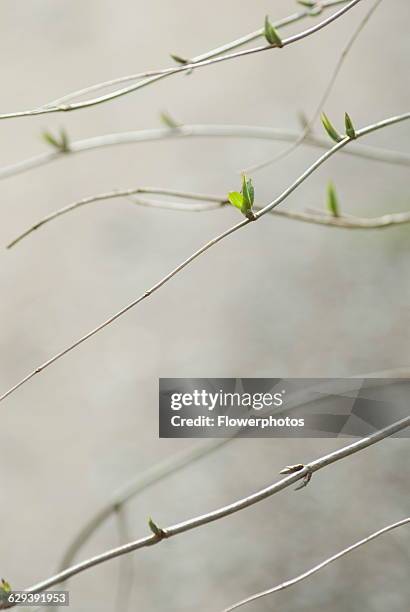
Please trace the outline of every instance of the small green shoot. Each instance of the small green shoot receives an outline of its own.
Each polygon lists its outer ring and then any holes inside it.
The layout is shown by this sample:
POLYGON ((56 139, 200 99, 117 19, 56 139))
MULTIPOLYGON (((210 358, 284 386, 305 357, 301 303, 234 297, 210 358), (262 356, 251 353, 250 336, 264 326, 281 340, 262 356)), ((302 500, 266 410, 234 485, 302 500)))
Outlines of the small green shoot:
POLYGON ((309 9, 309 13, 312 17, 318 15, 323 11, 324 5, 320 2, 316 0, 297 0, 298 4, 299 4, 307 9, 309 9))
POLYGON ((321 119, 323 126, 330 137, 331 139, 337 143, 344 139, 341 135, 335 128, 325 113, 322 113, 321 118, 321 119))
POLYGON ((182 126, 181 125, 181 124, 176 121, 173 117, 166 112, 162 112, 160 115, 160 118, 163 124, 167 127, 171 129, 176 129, 182 126))
POLYGON ((346 135, 351 139, 355 139, 356 137, 356 132, 352 121, 348 113, 345 113, 345 121, 346 135))
POLYGON ((256 217, 255 216, 253 210, 252 211, 254 200, 254 188, 252 183, 252 179, 246 177, 246 175, 243 175, 242 182, 242 188, 240 193, 235 191, 228 194, 228 199, 230 203, 241 211, 243 215, 252 220, 256 217))
POLYGON ((280 48, 283 47, 283 42, 277 31, 272 24, 268 16, 265 17, 264 33, 265 37, 269 44, 274 45, 280 48))
POLYGON ((315 0, 297 0, 297 3, 307 8, 314 8, 317 3, 315 0))
POLYGON ((329 182, 327 189, 327 207, 329 211, 335 218, 340 216, 338 199, 334 185, 332 182, 329 182))
POLYGON ((62 153, 66 153, 70 152, 70 147, 69 138, 67 133, 64 128, 61 128, 58 137, 55 137, 50 131, 45 131, 42 133, 42 137, 45 142, 62 153))
POLYGON ((11 591, 12 590, 10 585, 6 580, 2 578, 0 582, 0 606, 8 603, 8 596, 11 591))
POLYGON ((8 593, 12 590, 10 585, 3 577, 1 580, 0 587, 0 591, 5 592, 3 593, 8 593))
POLYGON ((174 54, 170 54, 170 57, 177 63, 181 65, 185 65, 191 62, 188 60, 178 55, 174 54))
POLYGON ((166 535, 164 531, 159 527, 157 525, 150 516, 148 522, 149 527, 153 534, 159 538, 159 539, 163 539, 166 535))

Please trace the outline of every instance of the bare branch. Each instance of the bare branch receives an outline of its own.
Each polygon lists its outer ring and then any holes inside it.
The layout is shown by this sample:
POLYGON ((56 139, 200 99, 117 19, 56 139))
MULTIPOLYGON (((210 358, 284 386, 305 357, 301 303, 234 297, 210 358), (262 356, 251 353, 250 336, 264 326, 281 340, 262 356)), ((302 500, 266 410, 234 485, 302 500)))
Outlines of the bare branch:
MULTIPOLYGON (((68 94, 46 104, 41 108, 59 105, 70 101, 74 99, 96 91, 139 79, 145 76, 154 76, 158 74, 158 71, 147 72, 124 76, 93 85, 68 94)), ((192 64, 212 58, 242 46, 259 38, 264 35, 264 27, 252 32, 203 54, 196 56, 188 61, 192 64)), ((273 24, 277 29, 294 23, 305 18, 319 15, 325 10, 341 4, 346 4, 349 0, 329 0, 322 2, 317 2, 315 7, 305 9, 278 21, 273 24)))
MULTIPOLYGON (((151 75, 134 84, 86 101, 68 104, 61 104, 57 106, 45 106, 30 110, 7 113, 0 114, 0 120, 61 112, 73 111, 98 105, 126 95, 151 84, 159 80, 168 76, 194 70, 198 68, 274 49, 279 45, 272 44, 268 44, 225 55, 220 55, 199 61, 184 64, 177 67, 142 73, 144 75, 151 75)), ((330 16, 314 26, 298 34, 288 37, 282 41, 282 48, 297 42, 319 31, 343 15, 362 0, 352 0, 347 4, 330 16)))
POLYGON ((385 214, 377 217, 369 218, 365 218, 354 216, 348 216, 340 215, 337 217, 324 213, 320 215, 307 212, 288 211, 281 209, 269 211, 273 214, 295 220, 323 226, 345 229, 358 229, 363 230, 380 229, 410 223, 410 212, 385 214))
MULTIPOLYGON (((275 208, 280 204, 294 191, 317 169, 331 157, 351 142, 350 138, 346 136, 318 159, 284 191, 272 202, 256 212, 252 219, 246 218, 226 230, 205 244, 146 291, 106 320, 36 368, 9 389, 0 397, 1 402, 35 376, 109 325, 154 293, 197 258, 215 245, 251 222, 257 221, 261 217, 275 208)), ((383 128, 410 119, 410 112, 405 114, 389 118, 356 131, 356 139, 383 128)))
MULTIPOLYGON (((84 198, 59 209, 47 215, 23 232, 6 245, 8 249, 13 247, 36 230, 59 217, 89 204, 120 198, 126 198, 135 205, 151 208, 197 213, 216 210, 226 207, 229 203, 222 195, 218 196, 156 188, 141 187, 122 190, 117 190, 84 198), (152 200, 133 196, 140 193, 151 194, 159 194, 198 201, 202 204, 183 203, 161 200, 152 200)), ((269 212, 276 216, 307 223, 343 229, 380 229, 410 223, 410 212, 392 213, 370 218, 365 218, 349 215, 332 216, 325 211, 302 212, 279 209, 274 209, 269 212)), ((254 206, 255 211, 261 210, 262 206, 254 206)))
MULTIPOLYGON (((133 587, 134 575, 134 559, 131 555, 121 557, 121 562, 119 568, 117 582, 115 604, 115 609, 123 612, 127 612, 129 608, 133 587)), ((127 515, 124 506, 118 506, 116 509, 116 515, 119 541, 119 545, 122 545, 128 542, 131 538, 127 515)))
MULTIPOLYGON (((224 445, 236 439, 235 433, 232 437, 220 440, 214 440, 199 446, 194 447, 175 455, 137 475, 133 480, 116 493, 112 497, 79 531, 64 553, 57 571, 61 572, 73 564, 78 553, 102 524, 112 515, 123 509, 130 500, 147 489, 152 485, 167 479, 170 475, 175 474, 199 460, 206 457, 224 445)), ((384 378, 408 377, 408 369, 403 368, 392 370, 362 374, 360 378, 372 378, 372 385, 376 384, 374 378, 379 376, 382 384, 384 378)), ((290 401, 289 406, 289 411, 299 405, 300 401, 294 402, 290 401)), ((337 392, 347 392, 348 388, 340 387, 337 392)), ((305 395, 302 402, 306 401, 305 395)))
POLYGON ((226 198, 221 200, 217 197, 158 188, 144 188, 142 187, 123 190, 116 190, 88 197, 70 204, 48 215, 26 230, 7 245, 7 248, 11 248, 34 231, 51 221, 66 214, 84 206, 92 203, 105 201, 120 197, 129 197, 138 193, 153 194, 158 194, 182 198, 193 199, 205 202, 212 202, 212 204, 207 204, 201 206, 193 205, 176 204, 171 202, 150 202, 147 200, 140 199, 134 202, 144 206, 148 206, 156 208, 161 208, 192 212, 193 210, 200 211, 208 210, 218 208, 227 203, 226 198))
MULTIPOLYGON (((142 548, 155 545, 172 537, 200 527, 231 515, 254 505, 289 487, 298 481, 334 463, 369 447, 405 429, 410 426, 410 416, 409 416, 383 429, 307 464, 300 470, 259 491, 237 501, 213 511, 167 527, 162 530, 164 535, 160 537, 154 534, 142 538, 88 559, 26 589, 27 593, 38 593, 59 584, 72 577, 100 564, 142 548)), ((14 607, 14 604, 4 605, 2 609, 14 607)))
MULTIPOLYGON (((113 495, 111 500, 98 511, 79 531, 63 555, 57 571, 62 571, 72 564, 79 551, 89 540, 94 533, 104 522, 108 518, 119 509, 123 507, 133 498, 147 489, 152 485, 167 479, 170 475, 175 474, 199 460, 206 457, 224 445, 234 441, 236 437, 233 433, 231 438, 215 440, 191 448, 173 456, 139 474, 135 478, 113 495)), ((382 385, 384 378, 392 378, 409 377, 409 368, 400 368, 380 371, 362 374, 356 377, 372 380, 373 387, 377 381, 375 379, 379 378, 382 385)), ((288 408, 290 410, 306 402, 306 396, 295 401, 289 401, 288 408)), ((345 393, 351 388, 342 386, 337 388, 337 393, 345 393)))
POLYGON ((307 571, 292 579, 284 582, 274 587, 253 595, 236 603, 228 608, 225 608, 223 612, 230 612, 256 600, 266 596, 293 586, 311 576, 333 562, 363 545, 392 530, 407 524, 410 522, 410 517, 404 519, 389 525, 373 533, 369 536, 357 542, 325 560, 307 571))
MULTIPOLYGON (((314 163, 289 187, 277 198, 272 202, 256 213, 256 217, 259 218, 280 204, 307 178, 319 167, 333 155, 348 144, 351 140, 350 136, 345 136, 342 140, 337 143, 314 163)), ((360 138, 370 133, 402 121, 410 119, 410 113, 405 113, 405 114, 384 120, 356 131, 355 138, 360 138)))
POLYGON ((334 69, 330 79, 318 104, 311 118, 307 123, 302 133, 297 141, 289 147, 277 155, 257 164, 251 166, 243 171, 247 173, 253 172, 263 168, 284 158, 295 150, 300 146, 311 131, 314 124, 321 112, 333 89, 335 83, 342 67, 349 53, 360 34, 382 1, 383 0, 376 0, 375 4, 371 7, 349 39, 340 56, 334 69))
MULTIPOLYGON (((150 71, 117 78, 100 83, 75 91, 48 103, 43 107, 56 106, 71 101, 81 96, 117 85, 136 80, 145 76, 154 76, 158 74, 158 71, 150 71)), ((208 59, 212 58, 242 46, 259 38, 264 35, 264 27, 259 29, 205 53, 192 58, 188 62, 192 64, 208 59)), ((275 22, 274 26, 279 29, 303 19, 319 15, 325 10, 341 4, 346 4, 349 0, 329 0, 322 2, 317 2, 315 7, 305 9, 275 22)))
MULTIPOLYGON (((289 142, 297 142, 302 136, 298 133, 293 131, 267 127, 240 125, 206 124, 179 125, 176 129, 165 128, 149 129, 108 134, 70 142, 69 150, 65 152, 55 150, 37 155, 21 161, 0 168, 0 180, 46 165, 54 161, 64 159, 75 154, 113 146, 124 145, 151 141, 209 137, 255 139, 289 142)), ((388 150, 381 148, 357 144, 354 148, 340 151, 344 154, 365 159, 371 161, 382 162, 394 165, 410 166, 410 155, 402 152, 388 150)), ((303 144, 325 150, 329 150, 329 140, 311 133, 304 138, 303 144)))
POLYGON ((191 448, 186 451, 177 454, 140 474, 114 495, 112 499, 93 516, 80 530, 63 555, 59 567, 59 571, 63 571, 67 567, 72 564, 78 552, 91 537, 100 526, 119 508, 124 506, 133 498, 155 484, 180 471, 212 453, 232 439, 222 439, 191 448))

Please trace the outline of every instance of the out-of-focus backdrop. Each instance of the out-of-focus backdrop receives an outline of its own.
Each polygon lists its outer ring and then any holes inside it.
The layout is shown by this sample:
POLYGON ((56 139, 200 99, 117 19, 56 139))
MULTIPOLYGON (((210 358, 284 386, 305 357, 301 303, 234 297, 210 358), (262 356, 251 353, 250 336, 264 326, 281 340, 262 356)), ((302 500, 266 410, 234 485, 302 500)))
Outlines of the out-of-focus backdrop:
MULTIPOLYGON (((371 232, 338 230, 267 217, 221 243, 133 311, 27 384, 1 405, 0 460, 0 573, 19 589, 51 575, 79 527, 124 483, 174 453, 203 442, 158 439, 157 399, 158 377, 213 376, 346 376, 409 365, 409 226, 371 232)), ((238 599, 288 578, 365 535, 408 514, 407 440, 389 440, 317 474, 304 492, 287 491, 248 510, 133 556, 133 589, 129 610, 148 612, 215 612, 238 599)), ((198 215, 136 208, 124 199, 89 206, 50 224, 10 251, 1 250, 1 391, 32 369, 145 290, 191 252, 239 218, 234 208, 198 215)), ((105 0, 2 0, 0 10, 1 112, 30 108, 92 83, 170 64, 169 53, 192 56, 260 27, 267 12, 274 21, 298 10, 295 1, 217 2, 105 0)), ((371 3, 365 0, 345 17, 313 36, 282 51, 267 52, 201 69, 188 76, 176 76, 110 103, 79 112, 1 121, 1 166, 48 150, 40 135, 64 127, 72 139, 159 126, 163 109, 185 123, 235 123, 298 129, 297 112, 312 113, 349 36, 371 3)), ((136 144, 81 154, 0 182, 2 245, 42 216, 77 199, 102 191, 146 185, 223 194, 239 186, 238 170, 284 149, 284 143, 210 138, 136 144)), ((147 533, 147 516, 165 526, 225 504, 271 483, 285 464, 311 460, 344 444, 343 440, 237 440, 136 498, 126 508, 129 535, 134 539, 147 533)), ((365 547, 297 587, 248 607, 256 611, 342 612, 357 610, 402 612, 409 603, 409 538, 405 527, 365 547)), ((340 127, 346 109, 360 126, 409 110, 408 78, 408 1, 383 2, 364 30, 344 66, 325 110, 340 127)), ((407 169, 340 155, 328 162, 285 202, 290 209, 324 206, 326 183, 334 180, 344 212, 366 216, 410 209, 407 169)), ((74 578, 70 584, 72 612, 126 610, 116 598, 116 577, 128 569, 115 560, 74 578)), ((319 151, 303 146, 287 159, 254 175, 258 203, 268 203, 318 156, 319 151)), ((408 151, 409 126, 401 124, 368 137, 365 143, 408 151)), ((109 520, 80 553, 82 559, 118 544, 115 520, 109 520)), ((315 22, 309 19, 286 29, 288 33, 301 31, 315 22)))

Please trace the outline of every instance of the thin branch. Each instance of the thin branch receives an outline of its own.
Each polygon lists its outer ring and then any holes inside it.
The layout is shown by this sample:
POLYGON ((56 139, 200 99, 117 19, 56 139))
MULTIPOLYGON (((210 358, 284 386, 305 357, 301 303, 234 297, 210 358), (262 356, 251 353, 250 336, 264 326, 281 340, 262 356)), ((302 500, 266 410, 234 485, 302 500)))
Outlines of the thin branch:
MULTIPOLYGON (((148 73, 153 75, 127 87, 122 88, 101 96, 81 102, 67 104, 63 104, 56 106, 46 106, 34 109, 9 113, 0 114, 0 120, 7 119, 71 111, 92 107, 126 95, 151 84, 159 80, 168 76, 223 62, 242 57, 274 49, 279 48, 277 44, 267 44, 244 50, 191 63, 184 64, 180 66, 152 72, 148 73)), ((282 40, 282 48, 297 42, 319 31, 339 18, 362 0, 351 0, 349 3, 324 20, 300 33, 294 35, 282 40)))
MULTIPOLYGON (((112 497, 79 531, 63 555, 57 571, 63 571, 73 563, 79 551, 89 540, 95 532, 118 508, 122 508, 133 498, 153 485, 166 479, 170 476, 206 457, 224 445, 229 443, 237 438, 234 434, 229 438, 214 440, 181 452, 150 468, 138 475, 116 493, 112 497)), ((380 378, 380 384, 385 384, 383 379, 392 378, 409 377, 409 368, 400 368, 392 370, 386 370, 362 374, 355 378, 371 379, 372 388, 379 381, 375 380, 380 378)), ((304 392, 303 397, 298 397, 294 399, 289 399, 287 409, 292 410, 310 400, 304 392)), ((335 393, 343 393, 351 391, 351 387, 343 385, 336 388, 335 393)), ((318 388, 315 386, 315 395, 318 388)))
POLYGON ((294 220, 319 225, 344 229, 358 229, 362 230, 373 229, 383 229, 389 227, 406 224, 410 223, 410 212, 406 212, 386 214, 377 217, 367 218, 352 216, 339 215, 338 218, 326 213, 318 214, 314 214, 306 212, 289 211, 280 209, 282 210, 272 210, 271 213, 294 220))
POLYGON ((143 473, 139 475, 114 495, 112 499, 93 516, 81 529, 75 537, 63 555, 59 567, 59 571, 62 571, 72 564, 78 552, 97 530, 118 508, 122 508, 132 499, 155 484, 180 471, 212 453, 231 440, 229 439, 222 439, 191 448, 175 455, 168 459, 150 468, 143 473))
MULTIPOLYGON (((42 218, 7 244, 6 248, 10 249, 38 229, 59 217, 90 204, 120 198, 127 198, 132 204, 149 208, 171 210, 183 212, 206 212, 224 208, 229 204, 226 197, 220 196, 178 191, 165 189, 143 187, 123 190, 117 190, 84 198, 59 209, 42 218), (183 203, 161 200, 152 200, 133 196, 140 193, 151 194, 159 194, 198 201, 202 204, 183 203)), ((349 215, 340 215, 336 217, 324 211, 302 212, 279 209, 270 210, 270 214, 293 220, 343 229, 380 229, 410 223, 410 212, 392 213, 370 218, 365 218, 349 215)), ((254 206, 254 211, 262 210, 261 206, 254 206)))
MULTIPOLYGON (((89 540, 95 532, 111 515, 116 514, 119 509, 123 509, 129 501, 152 485, 164 480, 186 467, 207 456, 224 445, 236 439, 236 435, 234 432, 229 439, 214 440, 199 447, 195 447, 175 455, 161 463, 150 468, 138 476, 115 494, 109 502, 104 506, 82 527, 66 550, 56 572, 61 572, 73 564, 78 553, 89 540)), ((376 382, 375 377, 380 379, 381 384, 385 378, 394 378, 408 376, 408 369, 401 368, 393 370, 373 372, 359 375, 360 378, 372 378, 372 387, 376 382)), ((290 401, 288 408, 290 410, 306 402, 305 394, 302 401, 290 401)), ((348 392, 349 387, 338 387, 337 392, 348 392)), ((59 608, 55 607, 54 612, 59 608)))
POLYGON ((151 203, 145 200, 138 200, 139 205, 152 206, 158 208, 162 208, 186 211, 191 211, 195 209, 198 211, 209 210, 212 208, 220 208, 221 204, 227 202, 226 198, 222 203, 218 197, 194 194, 173 190, 157 188, 144 188, 142 187, 123 190, 116 190, 88 197, 70 204, 48 215, 26 230, 7 245, 7 248, 11 248, 34 231, 51 221, 72 211, 92 203, 104 201, 119 197, 128 197, 139 193, 154 194, 158 194, 182 198, 192 199, 214 203, 201 206, 180 205, 169 202, 157 202, 151 203))
MULTIPOLYGON (((172 270, 145 292, 106 320, 36 368, 5 392, 0 398, 0 403, 32 378, 115 321, 159 289, 201 255, 229 236, 252 222, 256 221, 279 205, 294 191, 317 169, 337 152, 350 143, 350 138, 346 136, 318 159, 284 191, 268 205, 256 212, 252 220, 247 218, 232 226, 205 244, 172 270)), ((405 114, 389 118, 356 131, 356 138, 360 138, 368 134, 388 126, 410 119, 410 112, 405 114)))
MULTIPOLYGON (((102 524, 112 515, 123 509, 130 500, 147 489, 152 485, 162 481, 199 460, 208 456, 216 450, 236 439, 236 435, 234 434, 229 438, 218 440, 213 440, 198 447, 194 447, 177 454, 140 474, 114 495, 78 532, 64 553, 56 571, 61 572, 73 564, 78 553, 102 524)), ((362 374, 360 378, 372 378, 372 387, 376 382, 373 377, 380 377, 380 384, 386 378, 394 378, 408 376, 408 369, 400 369, 362 374)), ((304 393, 303 398, 299 398, 294 401, 289 401, 288 409, 291 410, 307 401, 304 393)), ((340 393, 346 392, 351 389, 343 386, 334 390, 340 393)))
MULTIPOLYGON (((328 151, 324 154, 315 162, 289 187, 277 198, 272 202, 256 213, 255 217, 259 218, 270 211, 275 208, 280 204, 302 183, 319 167, 337 152, 346 146, 352 140, 346 135, 341 141, 336 144, 328 151)), ((405 114, 387 119, 358 130, 355 134, 356 138, 360 138, 368 134, 388 126, 410 119, 410 113, 405 113, 405 114)))
MULTIPOLYGON (((132 480, 114 494, 110 500, 92 516, 78 532, 63 554, 57 570, 58 574, 72 565, 79 552, 99 528, 111 516, 123 510, 130 501, 153 485, 158 483, 192 465, 197 461, 208 456, 221 447, 236 438, 213 440, 178 453, 139 474, 132 480)), ((56 612, 59 608, 55 606, 52 612, 56 612)))
POLYGON ((48 360, 31 372, 0 397, 0 402, 10 395, 34 376, 39 373, 59 359, 90 338, 130 310, 160 288, 202 254, 208 250, 213 246, 249 223, 249 219, 244 220, 229 228, 213 239, 208 242, 181 263, 154 285, 140 296, 95 328, 80 338, 74 343, 48 360))
MULTIPOLYGON (((44 105, 42 108, 46 107, 55 106, 71 101, 81 96, 117 85, 137 80, 146 76, 154 76, 158 75, 158 71, 149 71, 116 78, 81 89, 63 96, 44 105)), ((242 46, 259 38, 264 35, 264 27, 259 29, 214 49, 210 51, 187 60, 187 63, 193 64, 205 60, 212 58, 242 46)), ((275 22, 274 27, 279 29, 303 19, 320 15, 325 10, 341 4, 346 4, 349 0, 331 0, 323 2, 317 2, 315 6, 298 12, 275 22)))
POLYGON ((279 154, 265 160, 247 168, 243 172, 250 173, 262 169, 284 158, 294 151, 300 146, 311 131, 314 124, 318 118, 335 85, 338 76, 349 53, 360 34, 382 1, 383 0, 376 0, 375 4, 371 7, 349 39, 340 56, 334 69, 330 79, 314 112, 311 118, 307 123, 302 133, 296 142, 279 154))
MULTIPOLYGON (((237 501, 213 511, 170 526, 161 530, 161 535, 152 534, 125 545, 110 550, 86 560, 26 589, 27 593, 38 593, 59 584, 72 577, 100 564, 136 550, 158 544, 164 540, 203 526, 231 515, 254 505, 287 488, 297 482, 334 463, 369 447, 405 429, 410 426, 410 416, 409 416, 385 428, 351 444, 304 465, 302 469, 259 491, 237 501)), ((1 609, 10 608, 13 604, 9 604, 1 609)))
MULTIPOLYGON (((79 153, 114 146, 151 141, 209 137, 224 138, 236 138, 270 140, 288 142, 297 142, 301 136, 298 132, 267 127, 241 125, 205 124, 186 124, 173 129, 165 128, 149 129, 108 134, 70 142, 68 150, 64 152, 57 150, 40 154, 24 160, 0 168, 0 180, 10 177, 70 156, 79 153)), ((343 150, 342 153, 351 156, 358 157, 372 161, 383 162, 395 165, 410 166, 410 155, 402 152, 388 150, 381 148, 358 144, 352 149, 343 150)), ((326 150, 329 150, 329 139, 310 133, 304 140, 303 144, 326 150)))
POLYGON ((266 596, 293 586, 304 580, 345 555, 370 542, 378 537, 410 522, 410 517, 408 517, 385 527, 373 533, 367 537, 361 540, 332 556, 310 569, 296 577, 280 584, 274 587, 261 592, 242 600, 227 608, 225 608, 223 612, 230 612, 256 600, 266 596))
MULTIPOLYGON (((122 612, 126 612, 129 608, 133 588, 134 576, 134 559, 131 555, 121 557, 118 572, 115 605, 115 610, 122 610, 122 612)), ((127 515, 124 506, 119 506, 116 510, 116 515, 119 540, 119 545, 123 545, 132 539, 131 538, 127 515)))

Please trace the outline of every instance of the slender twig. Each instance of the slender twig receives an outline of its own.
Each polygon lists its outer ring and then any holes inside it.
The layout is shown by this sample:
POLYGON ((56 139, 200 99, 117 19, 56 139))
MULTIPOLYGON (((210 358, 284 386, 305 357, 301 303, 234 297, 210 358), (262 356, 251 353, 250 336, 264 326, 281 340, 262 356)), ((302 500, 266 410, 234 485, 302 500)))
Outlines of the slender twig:
MULTIPOLYGON (((277 482, 244 498, 210 512, 161 529, 161 535, 153 534, 97 555, 63 571, 26 589, 27 593, 38 593, 61 583, 70 578, 98 565, 139 549, 155 545, 167 539, 203 526, 221 519, 252 506, 276 494, 297 482, 334 463, 369 447, 405 429, 410 426, 410 416, 390 425, 383 429, 344 447, 304 465, 302 469, 281 479, 277 482)), ((12 607, 12 603, 2 607, 12 607)))
POLYGON ((294 220, 314 224, 343 229, 359 229, 363 230, 372 229, 383 229, 389 227, 410 223, 410 212, 385 214, 377 217, 369 218, 364 218, 353 216, 348 216, 340 215, 337 217, 324 213, 321 215, 304 212, 282 210, 272 210, 271 213, 294 220))
POLYGON ((225 608, 223 612, 230 612, 256 600, 266 596, 293 586, 299 583, 345 555, 370 542, 378 537, 410 522, 410 516, 387 526, 375 532, 363 539, 335 554, 303 573, 292 579, 286 581, 274 587, 253 595, 242 600, 227 608, 225 608))
POLYGON ((243 172, 250 173, 266 167, 284 158, 294 151, 300 146, 311 131, 313 126, 321 112, 332 91, 342 67, 349 53, 360 34, 382 1, 383 0, 376 0, 375 4, 371 7, 349 39, 340 56, 337 62, 330 79, 314 112, 311 118, 306 124, 304 129, 297 141, 283 151, 276 155, 243 170, 243 172))
MULTIPOLYGON (((70 142, 69 149, 65 151, 55 150, 37 155, 27 159, 0 168, 0 180, 46 165, 54 161, 64 159, 74 154, 115 146, 151 141, 209 137, 255 139, 289 142, 295 142, 299 140, 300 134, 293 131, 261 126, 210 124, 186 124, 173 129, 165 128, 149 129, 108 134, 70 142)), ((393 165, 410 166, 410 155, 403 152, 388 150, 381 148, 357 144, 354 148, 343 150, 342 153, 351 156, 362 158, 371 161, 388 163, 393 165)), ((325 150, 329 150, 329 139, 310 133, 304 140, 303 144, 325 150)))
MULTIPOLYGON (((139 474, 123 488, 113 495, 111 499, 91 517, 76 535, 64 553, 56 571, 60 572, 72 565, 79 552, 92 536, 105 521, 119 510, 123 509, 129 501, 133 499, 154 484, 160 482, 177 473, 181 470, 208 456, 223 445, 227 444, 235 440, 237 436, 233 435, 229 438, 218 440, 213 440, 198 447, 196 446, 173 456, 139 474)), ((372 377, 371 385, 373 386, 378 383, 373 377, 380 377, 380 384, 385 384, 384 379, 408 376, 408 369, 392 370, 362 374, 358 377, 365 379, 372 377)), ((309 399, 304 392, 303 397, 288 398, 287 406, 289 410, 306 403, 309 399)), ((351 391, 350 387, 342 385, 334 389, 335 393, 343 393, 351 391)), ((315 385, 315 394, 317 394, 317 389, 315 385)))
MULTIPOLYGON (((156 71, 149 73, 154 75, 144 79, 134 84, 97 97, 86 101, 68 104, 62 104, 54 107, 50 106, 23 111, 0 114, 0 120, 37 115, 51 114, 51 113, 72 111, 95 106, 126 95, 151 84, 159 80, 168 76, 227 61, 241 57, 247 56, 274 49, 279 48, 278 44, 267 44, 244 50, 191 63, 184 64, 180 66, 156 71)), ((300 33, 290 36, 282 41, 281 47, 285 47, 300 41, 324 28, 336 20, 360 2, 362 0, 351 0, 349 3, 324 20, 300 33)))
MULTIPOLYGON (((109 502, 104 506, 82 527, 66 550, 56 571, 61 572, 73 564, 78 553, 89 540, 95 532, 109 517, 125 507, 127 503, 152 485, 165 479, 197 461, 207 456, 222 446, 231 442, 237 438, 234 432, 230 438, 210 442, 175 455, 161 463, 150 468, 138 476, 115 494, 109 502)), ((362 379, 372 378, 372 387, 378 382, 374 377, 380 378, 380 384, 385 384, 382 379, 408 376, 408 369, 401 369, 373 372, 360 375, 362 379)), ((303 397, 296 396, 293 400, 289 398, 287 409, 291 410, 309 400, 304 392, 303 397)), ((350 387, 342 385, 334 389, 334 392, 341 393, 350 391, 350 387)), ((52 612, 56 612, 58 608, 54 607, 52 612)), ((314 391, 317 393, 317 386, 314 391)))
MULTIPOLYGON (((224 208, 228 203, 226 197, 220 196, 178 191, 168 189, 150 188, 133 188, 124 190, 117 190, 84 198, 59 209, 44 217, 19 235, 5 246, 10 249, 36 230, 59 217, 89 204, 120 198, 126 198, 132 203, 140 206, 158 209, 173 210, 183 212, 205 212, 224 208), (198 201, 202 204, 183 203, 161 200, 153 200, 133 196, 140 193, 151 194, 159 194, 198 201)), ((363 218, 354 216, 340 215, 336 217, 324 211, 302 212, 279 209, 270 210, 270 214, 293 220, 343 229, 380 229, 410 223, 410 212, 392 213, 370 218, 363 218)), ((261 206, 254 206, 255 211, 261 210, 261 206)))
MULTIPOLYGON (((346 146, 351 140, 347 135, 341 141, 336 144, 328 151, 324 154, 315 162, 289 187, 276 199, 261 210, 257 212, 255 216, 258 218, 262 216, 278 206, 280 204, 302 183, 320 166, 337 152, 346 146)), ((358 130, 355 135, 356 138, 360 138, 368 134, 388 126, 410 119, 410 113, 405 113, 405 114, 387 119, 358 130)))
MULTIPOLYGON (((113 495, 111 499, 81 528, 63 555, 57 571, 63 571, 73 563, 79 551, 89 540, 95 532, 118 508, 122 508, 132 499, 153 485, 166 479, 170 476, 206 457, 224 445, 229 443, 237 438, 233 435, 229 438, 208 442, 198 447, 196 446, 173 456, 139 474, 135 478, 113 495)), ((409 377, 409 369, 405 368, 393 369, 361 374, 355 378, 370 379, 372 388, 379 382, 383 385, 386 378, 392 378, 409 377)), ((287 409, 292 410, 309 401, 309 391, 305 390, 302 396, 296 395, 296 397, 288 398, 287 409)), ((334 393, 343 393, 351 391, 351 386, 341 385, 334 388, 334 393)), ((317 394, 318 388, 314 385, 314 393, 317 394)), ((323 393, 328 392, 324 388, 323 393)), ((354 377, 351 383, 354 384, 354 377)))
MULTIPOLYGON (((199 211, 208 210, 211 208, 220 208, 222 203, 218 197, 194 194, 173 190, 157 188, 141 187, 122 190, 116 190, 88 197, 70 204, 48 215, 18 236, 6 246, 11 248, 34 231, 51 221, 76 209, 92 203, 104 201, 119 197, 128 197, 139 193, 154 194, 158 194, 182 198, 199 200, 205 202, 213 202, 213 204, 196 205, 196 208, 189 205, 180 205, 170 202, 164 202, 150 203, 143 199, 138 200, 138 204, 160 208, 171 208, 175 210, 190 211, 195 210, 199 211)), ((224 202, 227 202, 226 197, 224 202)))
POLYGON ((141 295, 101 324, 80 338, 74 343, 45 362, 27 375, 0 397, 0 402, 5 399, 34 376, 38 374, 78 346, 112 323, 160 288, 202 254, 209 250, 213 246, 249 223, 249 219, 245 219, 229 228, 222 233, 205 244, 176 267, 148 290, 141 295))
MULTIPOLYGON (((115 610, 121 610, 122 612, 126 612, 129 608, 133 588, 134 574, 134 558, 130 555, 126 555, 121 557, 118 571, 115 610)), ((131 540, 128 518, 124 506, 118 506, 116 509, 116 513, 119 541, 119 545, 123 545, 131 540)))
MULTIPOLYGON (((139 474, 113 495, 111 499, 86 522, 78 532, 63 554, 57 570, 58 574, 73 564, 78 553, 107 519, 125 508, 128 502, 152 486, 162 481, 184 469, 191 466, 197 461, 210 455, 221 447, 236 438, 234 437, 225 439, 213 440, 178 453, 139 474)), ((59 608, 55 606, 52 612, 56 612, 59 608)))
MULTIPOLYGON (((273 201, 255 213, 252 219, 246 218, 226 230, 206 243, 177 266, 145 292, 106 320, 36 368, 11 387, 0 398, 1 402, 32 378, 115 321, 159 289, 201 255, 232 234, 271 211, 280 204, 294 191, 317 169, 337 152, 350 143, 350 138, 346 136, 320 157, 301 175, 273 201)), ((410 119, 410 112, 405 114, 389 118, 356 131, 355 135, 357 139, 383 128, 410 119)))
MULTIPOLYGON (((149 71, 120 77, 100 83, 72 92, 57 99, 47 103, 42 108, 53 106, 57 106, 63 103, 69 102, 81 96, 117 85, 137 80, 144 77, 158 75, 158 71, 149 71)), ((217 56, 242 46, 259 38, 264 35, 264 27, 259 29, 214 49, 210 51, 187 60, 187 63, 194 64, 217 56)), ((325 10, 341 4, 346 4, 349 0, 329 0, 322 2, 317 2, 315 6, 298 12, 273 23, 274 27, 279 29, 283 27, 294 23, 305 18, 317 16, 325 10)))
POLYGON ((113 495, 112 499, 104 506, 83 526, 64 553, 59 566, 59 571, 63 571, 67 567, 72 564, 78 552, 104 522, 119 508, 121 508, 137 495, 146 490, 153 485, 167 478, 170 474, 174 474, 193 464, 197 461, 211 454, 231 439, 222 439, 191 448, 175 455, 154 466, 140 474, 119 491, 113 495))

